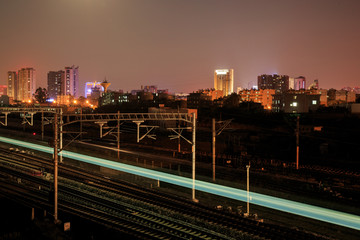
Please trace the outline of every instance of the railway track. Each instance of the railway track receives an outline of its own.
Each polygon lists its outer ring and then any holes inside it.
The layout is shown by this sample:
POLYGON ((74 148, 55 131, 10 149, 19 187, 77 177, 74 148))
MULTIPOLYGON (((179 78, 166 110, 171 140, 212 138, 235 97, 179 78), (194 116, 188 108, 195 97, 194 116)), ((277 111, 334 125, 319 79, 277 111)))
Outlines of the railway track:
MULTIPOLYGON (((322 238, 311 234, 296 230, 274 225, 264 223, 260 223, 249 219, 243 218, 237 215, 215 210, 183 199, 179 199, 153 190, 141 188, 141 187, 117 180, 104 179, 102 175, 86 172, 82 169, 61 165, 59 169, 61 176, 77 181, 85 183, 92 188, 113 193, 120 195, 124 198, 133 199, 148 206, 156 206, 157 208, 179 214, 180 218, 192 218, 197 223, 202 223, 224 229, 229 232, 236 232, 243 233, 250 236, 271 239, 322 239, 322 238)), ((15 161, 23 161, 24 157, 28 163, 30 160, 34 166, 43 168, 51 172, 52 166, 48 160, 26 155, 19 153, 13 153, 13 157, 18 159, 15 161)), ((9 151, 5 150, 1 150, 0 155, 8 155, 9 151)), ((184 226, 180 226, 182 229, 184 226)), ((108 209, 113 209, 108 207, 108 209)))

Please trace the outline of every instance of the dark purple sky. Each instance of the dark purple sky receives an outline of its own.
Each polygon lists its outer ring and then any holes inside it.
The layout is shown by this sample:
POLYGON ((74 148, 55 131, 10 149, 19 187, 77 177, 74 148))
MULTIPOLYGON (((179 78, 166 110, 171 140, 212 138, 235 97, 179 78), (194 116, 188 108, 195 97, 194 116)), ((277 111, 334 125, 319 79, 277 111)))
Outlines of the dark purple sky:
POLYGON ((58 0, 0 0, 0 84, 6 84, 6 72, 24 67, 34 67, 37 71, 38 86, 47 87, 46 73, 51 70, 59 70, 71 65, 79 65, 81 92, 86 81, 101 81, 106 77, 112 84, 109 88, 114 90, 121 89, 126 90, 139 89, 141 85, 158 85, 160 89, 167 88, 172 92, 189 92, 202 88, 213 87, 213 70, 219 68, 233 68, 235 75, 235 87, 248 87, 249 82, 256 84, 257 75, 278 73, 295 77, 301 75, 306 76, 308 83, 318 78, 321 88, 337 88, 360 85, 360 0, 233 0, 58 0))

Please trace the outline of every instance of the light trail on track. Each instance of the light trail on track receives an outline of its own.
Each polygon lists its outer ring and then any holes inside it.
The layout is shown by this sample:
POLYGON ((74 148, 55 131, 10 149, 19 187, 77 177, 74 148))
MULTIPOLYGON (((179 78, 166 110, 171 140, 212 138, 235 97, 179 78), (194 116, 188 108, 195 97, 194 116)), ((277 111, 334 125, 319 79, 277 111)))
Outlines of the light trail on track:
MULTIPOLYGON (((250 192, 250 203, 269 208, 314 219, 342 226, 358 230, 360 230, 360 216, 315 206, 294 201, 283 199, 258 193, 250 192)), ((63 150, 62 153, 63 157, 69 158, 88 163, 121 171, 140 176, 169 183, 180 186, 192 189, 193 185, 192 179, 148 169, 121 163, 81 154, 63 150)), ((195 189, 201 191, 245 202, 247 201, 247 191, 207 182, 196 180, 195 183, 195 189)), ((0 137, 0 142, 11 144, 51 154, 53 154, 53 148, 4 137, 0 137)))

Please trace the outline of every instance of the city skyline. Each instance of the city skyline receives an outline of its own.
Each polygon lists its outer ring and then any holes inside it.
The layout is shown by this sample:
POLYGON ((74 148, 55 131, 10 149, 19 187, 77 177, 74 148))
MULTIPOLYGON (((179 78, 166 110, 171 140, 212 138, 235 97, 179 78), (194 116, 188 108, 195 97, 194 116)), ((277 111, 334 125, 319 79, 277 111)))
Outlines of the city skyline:
POLYGON ((29 1, 0 1, 0 25, 2 30, 2 42, 0 49, 4 57, 0 59, 1 84, 6 84, 6 72, 32 66, 37 71, 37 87, 46 85, 48 72, 74 64, 79 67, 79 92, 82 93, 85 82, 102 81, 105 77, 112 83, 111 89, 129 91, 143 85, 156 85, 174 92, 190 92, 203 88, 211 88, 213 84, 213 73, 215 69, 234 69, 234 87, 248 87, 250 81, 255 85, 259 75, 276 73, 293 77, 305 76, 308 83, 319 78, 320 88, 340 88, 348 86, 358 86, 359 79, 357 71, 360 61, 357 57, 360 53, 358 24, 360 17, 356 14, 360 7, 359 1, 271 1, 177 1, 65 1, 51 2, 29 1))

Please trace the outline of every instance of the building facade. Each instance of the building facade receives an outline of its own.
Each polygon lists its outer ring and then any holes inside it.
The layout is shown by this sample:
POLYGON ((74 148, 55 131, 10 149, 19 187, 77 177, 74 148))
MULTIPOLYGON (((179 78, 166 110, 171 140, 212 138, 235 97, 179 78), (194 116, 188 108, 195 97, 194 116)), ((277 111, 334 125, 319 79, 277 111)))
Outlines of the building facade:
POLYGON ((17 72, 13 71, 8 71, 7 76, 7 87, 8 85, 7 91, 7 95, 11 98, 16 100, 17 99, 18 77, 17 72))
POLYGON ((344 90, 329 89, 327 95, 327 102, 328 106, 343 105, 347 105, 348 103, 352 103, 356 101, 356 94, 355 92, 351 92, 344 90))
POLYGON ((306 81, 305 77, 301 76, 300 76, 294 79, 294 90, 297 90, 306 89, 306 81))
POLYGON ((7 85, 0 85, 0 96, 5 95, 7 95, 7 85))
POLYGON ((65 67, 65 80, 63 84, 63 95, 71 95, 75 97, 77 97, 78 93, 79 75, 79 69, 78 65, 76 68, 74 65, 70 67, 65 67))
POLYGON ((268 75, 264 74, 259 76, 258 77, 258 89, 274 89, 276 93, 282 93, 287 91, 288 89, 289 91, 289 76, 285 75, 278 75, 276 74, 272 75, 268 75))
POLYGON ((18 71, 18 84, 17 86, 15 96, 16 94, 16 100, 23 101, 32 101, 33 95, 35 93, 36 87, 36 73, 35 69, 31 68, 23 68, 18 71))
POLYGON ((266 110, 270 110, 272 109, 273 95, 275 94, 275 90, 273 89, 263 89, 255 90, 257 89, 245 90, 247 89, 238 92, 238 93, 241 98, 241 101, 246 102, 251 102, 260 103, 263 107, 266 110))
POLYGON ((307 90, 293 90, 283 93, 277 93, 273 95, 272 111, 276 112, 295 113, 305 113, 311 111, 315 111, 319 108, 320 104, 320 95, 307 90))
POLYGON ((91 97, 93 91, 95 90, 95 91, 99 90, 101 94, 103 91, 104 93, 104 88, 101 84, 101 82, 93 81, 95 82, 86 82, 85 85, 85 98, 87 98, 91 97))
POLYGON ((55 100, 56 100, 58 96, 62 95, 66 95, 64 93, 63 84, 65 80, 65 71, 59 70, 61 71, 52 71, 48 72, 48 87, 47 89, 49 98, 55 100))
POLYGON ((232 69, 218 69, 220 70, 215 70, 214 75, 214 86, 215 90, 221 90, 223 91, 223 95, 226 96, 231 95, 232 92, 233 94, 234 78, 234 70, 232 69))

